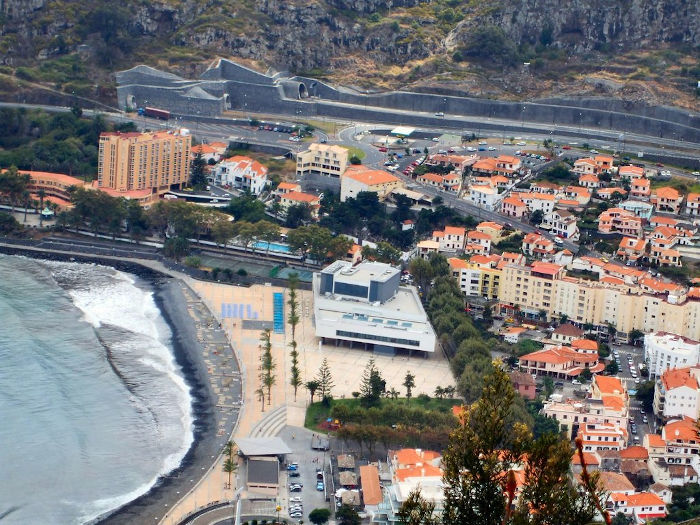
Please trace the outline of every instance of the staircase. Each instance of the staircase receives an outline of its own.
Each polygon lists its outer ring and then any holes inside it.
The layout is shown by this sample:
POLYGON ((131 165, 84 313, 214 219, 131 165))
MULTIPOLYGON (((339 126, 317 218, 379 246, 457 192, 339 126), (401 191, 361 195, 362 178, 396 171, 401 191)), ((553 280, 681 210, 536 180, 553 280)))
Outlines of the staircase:
POLYGON ((259 438, 262 437, 274 437, 287 425, 287 406, 283 405, 268 413, 252 428, 249 434, 249 437, 259 438))

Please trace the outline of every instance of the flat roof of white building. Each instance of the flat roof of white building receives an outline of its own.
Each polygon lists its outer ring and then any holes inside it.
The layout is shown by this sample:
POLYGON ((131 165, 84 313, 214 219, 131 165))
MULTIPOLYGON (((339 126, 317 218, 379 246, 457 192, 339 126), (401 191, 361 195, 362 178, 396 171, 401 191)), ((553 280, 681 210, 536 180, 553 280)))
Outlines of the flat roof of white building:
POLYGON ((411 135, 415 130, 415 127, 399 126, 393 129, 392 128, 391 134, 395 136, 407 137, 411 135))

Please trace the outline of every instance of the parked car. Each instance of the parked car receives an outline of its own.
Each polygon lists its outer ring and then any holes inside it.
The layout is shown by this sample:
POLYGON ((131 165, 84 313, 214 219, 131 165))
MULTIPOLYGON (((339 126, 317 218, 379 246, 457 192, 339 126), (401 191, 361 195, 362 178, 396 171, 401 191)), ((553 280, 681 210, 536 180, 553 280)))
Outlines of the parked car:
POLYGON ((298 470, 298 463, 292 463, 288 465, 287 468, 288 471, 293 471, 298 470))
POLYGON ((293 512, 288 515, 292 518, 301 518, 303 517, 303 513, 299 512, 293 512))
POLYGON ((386 152, 389 150, 385 147, 380 147, 377 149, 381 152, 386 152))
POLYGON ((491 146, 490 145, 487 149, 489 150, 487 151, 495 151, 496 149, 495 147, 491 146))
POLYGON ((303 500, 303 498, 299 496, 295 496, 289 498, 290 503, 298 502, 302 502, 303 500))
POLYGON ((323 482, 322 481, 318 481, 316 485, 316 490, 319 491, 323 491, 325 490, 325 486, 323 482))
POLYGON ((289 477, 300 477, 300 473, 298 470, 294 470, 289 472, 289 477))
POLYGON ((433 137, 432 140, 434 142, 439 142, 439 137, 433 137))
POLYGON ((302 487, 299 485, 290 485, 289 490, 291 492, 300 492, 302 491, 302 487))

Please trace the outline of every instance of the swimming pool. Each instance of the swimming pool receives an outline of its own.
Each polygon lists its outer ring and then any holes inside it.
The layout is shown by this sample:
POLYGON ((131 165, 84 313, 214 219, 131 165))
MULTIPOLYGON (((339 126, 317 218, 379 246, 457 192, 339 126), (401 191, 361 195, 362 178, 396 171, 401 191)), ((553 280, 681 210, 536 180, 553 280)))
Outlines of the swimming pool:
POLYGON ((253 248, 256 249, 261 250, 274 252, 287 253, 291 253, 291 249, 289 245, 274 242, 270 243, 266 241, 259 241, 253 244, 253 248))

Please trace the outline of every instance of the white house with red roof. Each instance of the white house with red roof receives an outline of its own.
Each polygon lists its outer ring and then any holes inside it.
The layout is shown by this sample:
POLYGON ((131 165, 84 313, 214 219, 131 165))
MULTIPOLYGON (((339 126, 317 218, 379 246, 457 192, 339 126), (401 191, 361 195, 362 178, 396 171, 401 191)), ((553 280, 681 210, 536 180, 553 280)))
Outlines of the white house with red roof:
POLYGON ((697 421, 700 414, 700 365, 695 365, 690 367, 667 369, 656 382, 655 387, 653 407, 655 415, 662 420, 687 417, 697 421))
POLYGON ((648 240, 643 238, 629 237, 624 237, 620 242, 618 249, 616 253, 622 260, 636 262, 645 257, 647 253, 647 248, 648 240))
POLYGON ((569 347, 563 346, 558 347, 552 347, 540 350, 521 356, 519 360, 519 368, 523 371, 532 374, 555 377, 561 379, 572 379, 578 376, 583 370, 587 368, 593 372, 597 372, 603 369, 604 365, 599 362, 598 354, 580 353, 569 347))
POLYGON ((660 187, 653 191, 650 201, 656 207, 657 211, 668 212, 676 214, 680 212, 683 199, 683 195, 676 189, 672 187, 660 187))
POLYGON ((432 240, 439 243, 439 252, 454 253, 463 251, 465 246, 466 236, 466 231, 464 227, 451 226, 447 226, 441 231, 439 230, 433 231, 432 240))
POLYGON ((525 216, 528 212, 528 208, 526 204, 522 200, 515 196, 511 196, 506 198, 502 201, 501 212, 505 216, 519 219, 525 216))
POLYGON ((241 190, 248 191, 254 195, 259 195, 268 183, 267 175, 268 169, 260 163, 248 157, 238 155, 223 160, 211 169, 214 183, 221 185, 226 185, 241 190))
POLYGON ((540 234, 532 232, 525 235, 522 242, 522 250, 524 254, 537 257, 554 254, 556 251, 555 243, 540 234))
POLYGON ((552 234, 565 239, 577 241, 579 237, 579 232, 577 224, 577 216, 567 210, 555 210, 550 213, 544 215, 542 222, 542 227, 548 229, 552 234))
POLYGON ((621 450, 626 447, 628 436, 626 429, 612 423, 595 423, 587 422, 579 427, 578 437, 582 439, 584 452, 592 452, 602 450, 621 450))
POLYGON ((686 202, 685 213, 693 217, 697 217, 700 216, 700 193, 690 193, 687 195, 686 202))
POLYGON ((468 231, 466 241, 465 250, 471 253, 485 255, 489 253, 491 248, 491 237, 487 234, 476 230, 468 231))
POLYGON ((608 508, 613 515, 619 512, 632 519, 637 523, 644 523, 652 520, 664 518, 666 515, 666 503, 657 495, 650 492, 644 492, 631 494, 627 494, 622 492, 613 492, 609 494, 608 503, 608 508))
POLYGON ((599 188, 601 185, 599 178, 593 174, 588 173, 579 176, 578 181, 578 185, 587 189, 592 190, 599 188))

